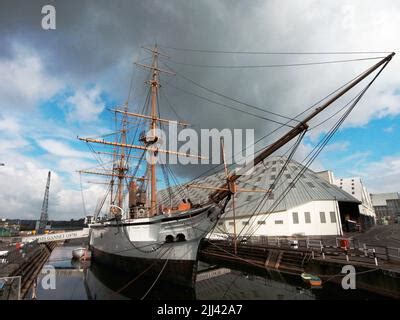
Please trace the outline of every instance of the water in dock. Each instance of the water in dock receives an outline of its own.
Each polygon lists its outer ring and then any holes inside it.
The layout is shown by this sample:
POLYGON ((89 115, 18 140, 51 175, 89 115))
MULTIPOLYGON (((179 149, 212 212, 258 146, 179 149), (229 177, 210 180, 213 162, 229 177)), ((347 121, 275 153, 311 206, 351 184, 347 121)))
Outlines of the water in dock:
POLYGON ((155 300, 162 299, 176 300, 183 299, 212 300, 216 299, 237 300, 308 300, 331 299, 387 299, 387 297, 361 290, 343 290, 340 285, 332 283, 324 283, 323 287, 313 289, 297 275, 290 275, 273 271, 264 276, 256 275, 250 271, 236 270, 222 266, 211 266, 199 261, 199 275, 194 289, 180 287, 158 282, 154 283, 154 279, 148 279, 135 275, 123 274, 119 272, 94 263, 82 263, 72 260, 72 250, 80 246, 72 245, 66 245, 55 248, 50 257, 48 262, 38 277, 35 293, 31 290, 27 295, 26 299, 51 300, 92 300, 135 299, 151 299, 155 300), (48 265, 54 267, 55 277, 55 288, 51 288, 52 283, 48 275, 50 274, 48 265))

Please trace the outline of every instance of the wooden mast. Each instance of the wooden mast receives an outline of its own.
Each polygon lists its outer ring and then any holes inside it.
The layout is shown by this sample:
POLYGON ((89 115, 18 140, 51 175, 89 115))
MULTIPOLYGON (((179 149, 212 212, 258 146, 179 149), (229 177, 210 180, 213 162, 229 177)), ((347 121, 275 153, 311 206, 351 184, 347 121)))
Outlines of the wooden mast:
MULTIPOLYGON (((123 208, 123 186, 126 169, 125 158, 125 148, 121 147, 119 158, 119 167, 117 168, 118 174, 119 172, 118 179, 118 187, 117 196, 118 194, 117 203, 118 207, 123 208)), ((122 119, 121 141, 121 144, 126 144, 126 136, 127 132, 126 123, 126 115, 124 115, 122 119)), ((127 111, 128 107, 127 102, 124 107, 124 110, 127 111)))
MULTIPOLYGON (((157 123, 157 100, 159 83, 158 80, 158 53, 157 46, 156 44, 153 53, 153 59, 152 68, 153 66, 152 75, 152 80, 150 81, 151 91, 151 117, 152 117, 150 129, 151 128, 152 141, 157 141, 156 133, 157 123)), ((155 163, 156 159, 155 155, 153 151, 151 151, 150 164, 150 175, 151 191, 150 208, 149 217, 156 215, 157 205, 157 197, 156 174, 156 167, 155 163)))
MULTIPOLYGON (((114 142, 91 138, 77 138, 88 143, 96 143, 111 146, 113 147, 113 152, 95 152, 98 154, 105 154, 112 155, 114 160, 112 172, 98 172, 86 170, 80 170, 79 173, 102 175, 111 177, 111 204, 117 203, 118 207, 123 208, 123 186, 125 178, 130 178, 138 180, 149 180, 147 191, 149 192, 150 203, 148 206, 148 216, 151 217, 157 214, 156 157, 159 152, 167 154, 172 154, 180 156, 191 157, 202 159, 206 159, 206 157, 169 150, 161 149, 155 145, 159 137, 156 136, 158 123, 164 123, 173 124, 185 127, 189 126, 189 124, 174 120, 162 119, 157 116, 158 114, 157 106, 158 90, 160 86, 159 81, 159 74, 164 73, 170 75, 176 75, 172 72, 158 68, 158 56, 167 56, 159 52, 156 44, 154 48, 144 48, 153 53, 153 60, 151 65, 144 65, 136 62, 135 65, 151 70, 152 75, 150 80, 146 82, 150 85, 151 111, 151 115, 145 115, 129 112, 127 102, 124 106, 123 110, 114 109, 113 112, 123 114, 121 135, 121 139, 119 142, 117 136, 114 142), (127 156, 126 149, 136 149, 150 152, 150 160, 147 166, 146 174, 149 178, 131 176, 126 174, 128 170, 127 163, 127 159, 136 156, 127 156), (144 119, 150 122, 150 130, 149 136, 143 138, 144 146, 131 144, 127 143, 128 120, 128 116, 144 119), (117 177, 117 188, 115 196, 113 193, 114 177, 117 177)), ((115 215, 114 208, 109 211, 115 215)))
POLYGON ((233 240, 234 250, 234 254, 237 255, 237 239, 236 222, 235 201, 235 200, 237 189, 236 183, 234 181, 230 182, 230 177, 228 173, 228 170, 226 162, 224 146, 224 141, 221 137, 221 149, 224 167, 225 175, 229 189, 229 191, 232 195, 232 204, 233 222, 234 236, 233 240))

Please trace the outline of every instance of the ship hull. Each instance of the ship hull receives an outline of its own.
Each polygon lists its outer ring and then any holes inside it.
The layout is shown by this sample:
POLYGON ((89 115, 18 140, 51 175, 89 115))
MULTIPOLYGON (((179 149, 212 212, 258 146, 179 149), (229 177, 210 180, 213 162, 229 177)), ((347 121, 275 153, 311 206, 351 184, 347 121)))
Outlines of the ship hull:
POLYGON ((149 259, 123 256, 109 253, 93 248, 93 258, 94 262, 115 269, 120 270, 125 273, 131 274, 133 279, 136 277, 142 276, 148 279, 153 279, 159 282, 173 283, 174 284, 186 287, 194 287, 197 268, 197 261, 193 260, 173 260, 149 259))
POLYGON ((158 216, 151 218, 117 221, 111 221, 90 225, 90 244, 93 254, 92 261, 126 272, 156 279, 184 286, 194 286, 197 266, 198 247, 202 238, 215 226, 219 212, 219 207, 210 207, 194 209, 187 212, 174 215, 170 217, 158 216))

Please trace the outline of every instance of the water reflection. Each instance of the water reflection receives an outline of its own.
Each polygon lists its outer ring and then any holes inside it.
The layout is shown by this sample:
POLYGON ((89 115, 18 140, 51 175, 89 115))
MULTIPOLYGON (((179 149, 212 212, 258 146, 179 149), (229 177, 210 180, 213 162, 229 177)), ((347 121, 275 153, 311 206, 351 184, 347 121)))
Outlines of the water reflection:
MULTIPOLYGON (((143 276, 123 274, 107 268, 93 262, 90 267, 85 270, 85 287, 88 299, 101 300, 127 299, 174 300, 195 300, 224 299, 229 300, 270 299, 274 300, 279 299, 304 300, 315 299, 315 296, 310 289, 304 288, 284 282, 283 283, 270 278, 262 277, 233 270, 226 271, 221 275, 206 277, 197 277, 201 280, 196 282, 195 288, 181 287, 168 283, 156 281, 154 278, 147 278, 143 276)), ((201 270, 199 275, 218 274, 218 267, 211 268, 205 264, 202 272, 201 270)))
POLYGON ((102 265, 92 263, 90 267, 85 270, 85 286, 87 290, 87 295, 89 299, 100 300, 129 299, 137 300, 141 299, 160 300, 172 299, 173 300, 192 300, 196 298, 194 288, 177 286, 169 283, 158 281, 154 278, 147 277, 143 275, 126 274, 118 271, 112 270, 102 265))
MULTIPOLYGON (((343 290, 340 285, 332 283, 324 283, 322 289, 312 289, 309 284, 304 282, 299 275, 286 274, 275 271, 250 268, 240 268, 235 265, 226 264, 222 266, 210 261, 208 263, 200 262, 195 288, 180 287, 169 283, 158 281, 153 277, 149 278, 143 275, 125 274, 102 265, 94 263, 72 260, 72 250, 76 247, 56 247, 47 263, 55 267, 56 283, 56 288, 51 290, 44 289, 41 283, 45 274, 40 274, 38 278, 38 285, 36 291, 36 299, 45 300, 53 299, 64 300, 84 300, 88 299, 101 300, 149 299, 154 300, 217 300, 293 300, 348 299, 388 299, 370 291, 356 290, 343 290)), ((27 298, 31 299, 31 292, 27 298)))

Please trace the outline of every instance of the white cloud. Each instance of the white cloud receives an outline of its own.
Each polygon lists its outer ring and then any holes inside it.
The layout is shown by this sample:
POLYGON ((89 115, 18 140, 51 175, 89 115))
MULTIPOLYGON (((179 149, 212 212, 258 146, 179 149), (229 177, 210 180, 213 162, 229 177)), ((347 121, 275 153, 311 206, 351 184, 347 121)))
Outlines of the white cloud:
POLYGON ((42 140, 38 140, 37 142, 40 147, 44 149, 49 153, 56 156, 61 157, 83 158, 89 158, 90 154, 88 152, 84 152, 76 150, 72 148, 66 144, 55 140, 49 139, 46 139, 42 140))
MULTIPOLYGON (((35 109, 39 107, 40 103, 48 101, 68 85, 60 79, 48 74, 42 57, 34 49, 14 43, 10 55, 5 55, 0 58, 0 107, 2 112, 0 116, 0 162, 5 163, 5 167, 0 167, 0 195, 1 217, 29 219, 39 219, 48 170, 52 172, 49 202, 49 219, 64 219, 79 218, 83 216, 82 197, 79 187, 79 177, 74 171, 80 169, 90 167, 94 165, 93 159, 90 153, 77 150, 67 143, 56 140, 58 138, 75 141, 76 133, 74 128, 75 122, 63 127, 50 118, 43 118, 35 109), (37 142, 40 147, 47 151, 48 155, 37 157, 28 156, 33 146, 28 137, 37 142)), ((97 87, 87 90, 78 90, 67 101, 71 108, 70 120, 88 121, 93 120, 105 108, 100 96, 101 90, 97 87)), ((99 197, 103 195, 102 186, 85 184, 84 191, 88 213, 93 211, 99 197)))
POLYGON ((21 126, 15 118, 7 117, 4 117, 0 118, 0 132, 10 135, 11 134, 18 134, 21 130, 21 126))
POLYGON ((1 100, 0 105, 3 111, 7 110, 11 111, 31 109, 35 107, 39 101, 43 101, 50 98, 61 89, 61 82, 56 78, 47 74, 41 58, 38 53, 30 48, 21 45, 13 44, 12 57, 7 57, 0 59, 0 92, 1 100))
MULTIPOLYGON (((5 167, 0 168, 0 201, 2 208, 0 217, 28 219, 39 219, 44 193, 47 176, 49 169, 26 158, 13 157, 18 164, 7 163, 5 167)), ((68 220, 72 218, 76 219, 84 216, 84 212, 82 202, 82 194, 80 190, 66 187, 67 181, 51 169, 52 173, 50 185, 49 204, 49 218, 56 220, 66 219, 68 220)), ((104 189, 100 186, 83 184, 83 191, 86 207, 88 214, 93 212, 99 198, 104 195, 104 189)))
POLYGON ((67 98, 65 103, 69 110, 68 118, 71 120, 74 120, 82 122, 87 122, 97 120, 98 116, 105 108, 105 104, 101 97, 101 93, 100 87, 96 86, 92 88, 87 90, 83 90, 79 89, 71 96, 67 98))
POLYGON ((400 156, 387 156, 389 157, 384 157, 378 161, 366 163, 359 168, 360 169, 353 170, 354 175, 361 177, 368 188, 370 192, 400 192, 400 156))
POLYGON ((346 141, 342 141, 340 142, 330 143, 325 146, 322 152, 336 152, 343 151, 347 150, 350 145, 350 142, 346 141))
POLYGON ((16 149, 23 150, 22 148, 28 148, 29 144, 27 140, 21 135, 22 127, 17 119, 13 117, 9 116, 0 117, 0 155, 5 154, 11 151, 16 149))

